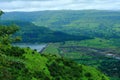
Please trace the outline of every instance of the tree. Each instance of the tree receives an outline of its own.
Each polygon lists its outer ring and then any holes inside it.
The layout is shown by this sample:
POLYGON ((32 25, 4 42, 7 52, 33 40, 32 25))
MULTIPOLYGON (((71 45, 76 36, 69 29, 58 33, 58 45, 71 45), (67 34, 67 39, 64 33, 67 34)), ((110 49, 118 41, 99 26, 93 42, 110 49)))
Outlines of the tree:
POLYGON ((19 28, 19 27, 15 25, 6 26, 0 25, 0 43, 3 44, 8 45, 10 43, 15 41, 19 39, 18 36, 16 40, 16 37, 11 36, 20 29, 19 28))
POLYGON ((5 13, 1 10, 0 11, 0 16, 3 14, 5 13))
MULTIPOLYGON (((19 30, 19 27, 16 25, 12 25, 8 26, 0 25, 0 44, 8 45, 10 43, 15 41, 19 41, 21 39, 19 37, 13 38, 12 35, 19 30)), ((5 13, 1 10, 0 11, 0 16, 3 14, 5 13)))

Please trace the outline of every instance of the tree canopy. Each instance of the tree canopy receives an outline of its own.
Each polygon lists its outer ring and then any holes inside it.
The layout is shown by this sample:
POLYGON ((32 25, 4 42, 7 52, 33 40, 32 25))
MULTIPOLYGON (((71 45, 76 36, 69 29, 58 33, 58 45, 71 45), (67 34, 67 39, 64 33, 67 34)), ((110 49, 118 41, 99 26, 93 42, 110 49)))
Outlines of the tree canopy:
POLYGON ((5 13, 1 10, 0 11, 0 16, 3 14, 5 13))
MULTIPOLYGON (((17 40, 21 38, 15 37, 17 38, 14 38, 11 36, 19 30, 19 27, 16 25, 4 26, 6 25, 0 25, 0 44, 4 44, 8 45, 8 44, 17 40)), ((1 10, 0 11, 0 16, 3 14, 5 13, 1 10)))

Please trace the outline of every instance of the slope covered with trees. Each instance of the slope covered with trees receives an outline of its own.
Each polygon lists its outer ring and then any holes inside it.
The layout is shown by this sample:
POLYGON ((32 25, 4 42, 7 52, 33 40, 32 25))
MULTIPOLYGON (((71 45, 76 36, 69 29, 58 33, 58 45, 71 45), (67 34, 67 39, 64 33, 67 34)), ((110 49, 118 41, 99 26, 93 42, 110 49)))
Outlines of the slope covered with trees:
POLYGON ((90 80, 88 79, 97 80, 108 80, 110 79, 103 74, 94 68, 85 66, 83 65, 77 64, 71 61, 53 56, 45 55, 41 55, 38 53, 29 49, 23 49, 16 47, 9 47, 9 49, 7 48, 6 50, 8 51, 4 51, 0 49, 0 61, 1 59, 0 66, 0 79, 3 80, 9 79, 10 80, 43 80, 71 80, 69 79, 75 80, 73 79, 80 80, 90 80))
POLYGON ((39 52, 34 51, 29 48, 25 48, 13 47, 10 43, 19 39, 14 36, 13 38, 13 34, 18 30, 18 27, 14 25, 8 26, 4 26, 0 25, 0 79, 3 80, 71 80, 69 79, 76 80, 109 80, 109 78, 99 71, 94 68, 85 66, 80 64, 78 64, 69 60, 68 60, 61 58, 56 57, 58 56, 50 55, 44 55, 37 53, 39 52))
POLYGON ((3 80, 71 80, 69 79, 76 80, 109 80, 109 78, 107 77, 102 73, 94 68, 85 66, 80 64, 78 64, 72 61, 61 58, 56 57, 58 56, 50 55, 44 55, 37 53, 39 52, 34 51, 29 48, 24 48, 14 47, 11 45, 10 44, 14 39, 15 38, 11 37, 13 33, 14 33, 19 29, 15 26, 0 26, 0 79, 3 80), (10 42, 8 41, 11 40, 10 42), (6 43, 7 41, 7 45, 6 43))
POLYGON ((18 25, 19 27, 20 25, 20 31, 15 34, 16 36, 18 35, 22 37, 22 41, 20 42, 27 43, 36 43, 47 42, 45 43, 50 42, 61 42, 75 40, 75 41, 79 41, 87 39, 91 39, 93 37, 84 36, 80 35, 82 36, 77 35, 79 36, 76 35, 68 34, 64 32, 51 30, 51 29, 41 26, 37 26, 30 22, 22 21, 2 21, 1 23, 4 25, 9 25, 13 23, 18 25))
POLYGON ((105 11, 89 10, 81 11, 73 10, 75 11, 69 10, 64 11, 60 10, 62 11, 49 11, 31 12, 17 12, 7 13, 3 16, 2 20, 11 20, 28 21, 34 23, 35 25, 44 26, 49 28, 53 30, 56 30, 64 32, 70 34, 81 35, 97 37, 108 38, 119 38, 120 36, 119 32, 120 30, 119 28, 120 24, 120 19, 119 21, 120 16, 120 12, 118 11, 105 11))
MULTIPOLYGON (((23 39, 22 42, 34 43, 35 42, 60 42, 62 43, 49 44, 45 50, 42 52, 45 54, 54 54, 60 57, 61 56, 70 59, 77 62, 78 63, 96 67, 100 69, 103 72, 112 77, 111 80, 118 80, 120 79, 119 74, 120 76, 119 69, 119 60, 114 58, 115 57, 120 57, 120 52, 119 47, 120 49, 120 42, 119 44, 120 38, 120 11, 102 11, 92 10, 78 11, 66 10, 62 10, 60 11, 50 11, 30 12, 9 12, 4 14, 1 18, 2 21, 0 21, 1 24, 8 25, 12 23, 14 23, 20 26, 20 30, 16 35, 15 33, 13 37, 17 36, 18 35, 22 36, 23 39), (106 56, 110 54, 111 56, 106 56)), ((58 76, 59 75, 55 73, 61 72, 60 71, 52 73, 56 76, 58 76)), ((58 67, 55 63, 54 66, 58 67)), ((54 71, 54 68, 50 69, 54 71)), ((18 50, 16 48, 12 48, 14 49, 18 50)), ((13 53, 11 49, 10 51, 13 53)), ((19 39, 19 38, 20 37, 16 38, 19 39)), ((20 51, 22 51, 21 48, 20 51)), ((63 67, 63 68, 67 69, 64 67, 63 67)), ((10 42, 12 41, 7 41, 10 42)))

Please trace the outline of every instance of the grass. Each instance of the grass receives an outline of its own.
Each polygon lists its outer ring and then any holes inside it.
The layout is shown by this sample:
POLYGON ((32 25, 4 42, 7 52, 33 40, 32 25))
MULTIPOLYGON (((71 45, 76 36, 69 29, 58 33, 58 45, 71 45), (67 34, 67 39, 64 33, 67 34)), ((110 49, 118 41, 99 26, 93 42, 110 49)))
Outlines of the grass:
POLYGON ((42 53, 43 54, 50 54, 60 56, 59 54, 58 45, 59 44, 53 44, 52 43, 48 44, 48 45, 42 53))
POLYGON ((116 46, 112 44, 112 40, 108 40, 99 38, 95 38, 95 39, 86 40, 80 41, 76 42, 78 41, 70 41, 66 42, 66 44, 65 45, 78 46, 90 47, 97 48, 116 48, 116 46))

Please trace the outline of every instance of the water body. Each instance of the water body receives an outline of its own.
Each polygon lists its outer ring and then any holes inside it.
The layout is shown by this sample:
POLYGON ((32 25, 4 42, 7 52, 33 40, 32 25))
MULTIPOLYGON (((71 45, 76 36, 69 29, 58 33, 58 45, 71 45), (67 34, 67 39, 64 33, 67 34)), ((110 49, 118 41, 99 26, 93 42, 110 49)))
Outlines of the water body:
POLYGON ((13 46, 17 46, 23 48, 28 47, 34 50, 38 50, 36 51, 39 52, 47 46, 47 44, 30 44, 20 43, 16 43, 18 44, 13 44, 13 46))

